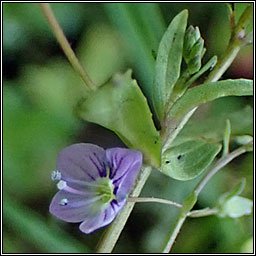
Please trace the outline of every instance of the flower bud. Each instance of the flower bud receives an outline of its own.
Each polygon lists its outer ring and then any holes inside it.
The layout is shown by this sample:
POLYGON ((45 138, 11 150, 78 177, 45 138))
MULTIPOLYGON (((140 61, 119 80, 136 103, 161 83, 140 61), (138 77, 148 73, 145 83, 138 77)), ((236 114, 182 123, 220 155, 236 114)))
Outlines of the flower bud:
POLYGON ((186 63, 189 59, 190 52, 193 46, 197 40, 196 37, 196 35, 194 27, 192 25, 186 30, 184 38, 183 52, 183 55, 185 59, 186 63))
POLYGON ((197 55, 192 59, 188 62, 188 70, 191 75, 199 71, 201 67, 201 55, 197 54, 199 55, 197 55))
POLYGON ((199 38, 193 46, 190 53, 189 58, 190 60, 194 59, 198 54, 201 58, 202 52, 203 54, 204 44, 204 40, 201 38, 199 38))
POLYGON ((201 37, 201 35, 198 27, 189 26, 187 30, 186 31, 184 38, 183 52, 183 56, 186 63, 187 64, 189 73, 192 74, 196 73, 201 67, 201 60, 206 50, 204 47, 204 41, 201 37))
POLYGON ((195 36, 196 42, 200 37, 201 39, 201 35, 198 27, 196 27, 195 30, 195 36))

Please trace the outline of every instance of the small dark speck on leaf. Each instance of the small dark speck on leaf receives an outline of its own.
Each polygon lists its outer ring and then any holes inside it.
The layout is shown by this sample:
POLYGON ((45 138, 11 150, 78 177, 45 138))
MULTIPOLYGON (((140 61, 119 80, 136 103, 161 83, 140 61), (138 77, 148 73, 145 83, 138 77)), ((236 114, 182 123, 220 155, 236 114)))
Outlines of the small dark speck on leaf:
POLYGON ((165 163, 168 164, 171 162, 168 160, 166 160, 165 163))
POLYGON ((176 158, 179 160, 181 159, 182 155, 180 155, 176 158))

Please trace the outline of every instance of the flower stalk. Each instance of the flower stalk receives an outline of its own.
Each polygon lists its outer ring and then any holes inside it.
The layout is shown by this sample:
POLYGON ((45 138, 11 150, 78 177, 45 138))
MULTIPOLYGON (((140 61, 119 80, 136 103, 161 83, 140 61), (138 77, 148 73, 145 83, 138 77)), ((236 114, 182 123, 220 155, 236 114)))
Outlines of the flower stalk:
POLYGON ((152 203, 152 202, 165 204, 174 206, 180 208, 182 208, 182 205, 176 202, 160 198, 156 198, 152 197, 153 198, 137 197, 129 197, 127 200, 127 202, 131 202, 140 203, 140 202, 145 203, 147 202, 152 203))
POLYGON ((67 40, 67 39, 64 34, 62 29, 59 24, 50 6, 50 4, 46 3, 39 3, 40 8, 41 7, 42 11, 50 26, 54 34, 62 49, 69 61, 73 67, 81 77, 83 80, 88 90, 96 90, 96 86, 82 66, 71 47, 67 40))
MULTIPOLYGON (((96 248, 95 252, 98 253, 111 253, 114 248, 117 241, 132 211, 134 206, 135 206, 135 202, 127 202, 127 203, 119 214, 116 218, 114 222, 109 226, 103 234, 96 248)), ((133 189, 131 190, 130 197, 138 197, 151 172, 152 168, 153 167, 147 166, 142 166, 140 173, 139 173, 134 185, 133 189)))

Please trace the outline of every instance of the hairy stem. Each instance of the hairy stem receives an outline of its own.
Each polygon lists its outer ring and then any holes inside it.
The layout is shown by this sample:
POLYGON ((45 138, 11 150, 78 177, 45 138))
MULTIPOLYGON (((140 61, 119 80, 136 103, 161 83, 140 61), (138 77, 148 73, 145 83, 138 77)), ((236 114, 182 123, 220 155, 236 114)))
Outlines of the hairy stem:
POLYGON ((217 213, 218 211, 218 209, 212 208, 213 209, 209 208, 204 208, 206 209, 203 209, 191 211, 186 215, 189 217, 195 218, 200 217, 209 216, 217 213))
POLYGON ((170 237, 168 237, 166 244, 165 242, 165 247, 163 251, 161 252, 165 253, 169 253, 169 252, 171 249, 179 232, 180 232, 182 226, 186 219, 186 215, 182 214, 182 212, 180 212, 177 218, 175 223, 170 237))
POLYGON ((43 13, 45 16, 53 32, 66 56, 73 67, 81 77, 85 83, 87 89, 91 90, 95 90, 96 88, 95 84, 93 82, 82 66, 79 61, 67 40, 57 20, 56 19, 54 14, 49 4, 47 3, 39 3, 43 13))
MULTIPOLYGON (((107 228, 98 244, 95 252, 98 253, 111 253, 122 231, 135 204, 135 202, 128 202, 116 218, 114 222, 107 228)), ((134 186, 130 194, 131 197, 138 197, 143 187, 151 172, 152 168, 153 167, 147 166, 143 166, 137 178, 134 186)))
POLYGON ((213 167, 213 168, 209 170, 206 174, 201 180, 195 188, 194 191, 195 194, 198 195, 211 178, 217 173, 219 169, 220 169, 226 165, 235 158, 244 153, 247 151, 245 147, 243 146, 244 147, 240 147, 229 154, 225 155, 223 158, 219 159, 213 167))

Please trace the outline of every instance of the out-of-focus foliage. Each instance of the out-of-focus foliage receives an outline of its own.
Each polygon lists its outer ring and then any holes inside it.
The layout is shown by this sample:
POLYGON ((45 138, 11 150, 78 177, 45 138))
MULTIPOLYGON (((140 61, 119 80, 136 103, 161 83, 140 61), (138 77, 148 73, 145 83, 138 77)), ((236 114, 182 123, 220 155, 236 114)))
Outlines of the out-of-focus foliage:
MULTIPOLYGON (((55 169, 56 156, 63 147, 78 142, 97 142, 105 147, 122 144, 117 137, 103 129, 77 119, 73 114, 73 107, 84 94, 83 83, 66 60, 50 30, 37 4, 33 3, 3 3, 3 186, 3 239, 4 253, 32 253, 91 252, 97 243, 102 231, 87 236, 79 232, 77 225, 64 223, 53 218, 48 212, 49 202, 57 189, 50 179, 51 171, 55 169)), ((152 52, 157 52, 159 42, 167 25, 177 13, 186 8, 189 12, 188 24, 199 27, 207 49, 205 60, 216 54, 221 55, 229 39, 229 24, 226 5, 222 3, 205 3, 201 4, 189 3, 128 3, 54 3, 52 7, 71 45, 75 50, 94 81, 98 84, 106 82, 112 74, 132 68, 134 76, 151 104, 152 80, 155 61, 152 52)), ((220 253, 247 252, 251 250, 252 224, 252 215, 235 220, 227 218, 208 217, 197 219, 189 219, 185 224, 175 245, 173 253, 220 253)), ((233 137, 239 135, 252 135, 252 102, 250 97, 226 97, 200 107, 182 132, 183 138, 202 133, 213 139, 222 140, 227 118, 231 123, 231 149, 237 145, 233 137)), ((177 213, 177 209, 168 206, 155 204, 138 204, 128 221, 114 252, 139 253, 160 251, 177 213)), ((219 196, 229 190, 243 177, 247 179, 247 184, 241 196, 252 199, 253 191, 253 153, 246 153, 219 172, 201 193, 196 208, 212 206, 219 196)), ((153 172, 143 191, 143 196, 157 196, 180 202, 191 190, 201 176, 194 180, 183 182, 171 179, 158 172, 153 172)), ((252 46, 243 49, 238 59, 223 78, 251 78, 252 71, 252 46)))

